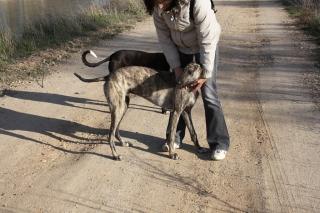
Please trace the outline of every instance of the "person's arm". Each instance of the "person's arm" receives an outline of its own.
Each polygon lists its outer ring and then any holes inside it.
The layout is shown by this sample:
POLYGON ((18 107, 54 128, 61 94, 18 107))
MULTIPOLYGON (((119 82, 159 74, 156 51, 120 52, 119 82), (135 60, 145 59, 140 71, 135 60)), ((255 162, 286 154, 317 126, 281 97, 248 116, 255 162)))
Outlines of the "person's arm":
POLYGON ((181 68, 180 59, 177 47, 176 46, 171 39, 170 30, 163 19, 160 15, 159 13, 159 9, 155 8, 153 15, 154 22, 160 45, 169 64, 171 68, 172 69, 178 72, 181 68))
POLYGON ((200 62, 202 65, 204 70, 202 78, 211 78, 214 66, 215 55, 219 38, 221 31, 220 25, 216 20, 214 12, 211 8, 211 4, 210 0, 195 0, 194 9, 193 8, 194 16, 194 21, 198 40, 200 48, 200 62))

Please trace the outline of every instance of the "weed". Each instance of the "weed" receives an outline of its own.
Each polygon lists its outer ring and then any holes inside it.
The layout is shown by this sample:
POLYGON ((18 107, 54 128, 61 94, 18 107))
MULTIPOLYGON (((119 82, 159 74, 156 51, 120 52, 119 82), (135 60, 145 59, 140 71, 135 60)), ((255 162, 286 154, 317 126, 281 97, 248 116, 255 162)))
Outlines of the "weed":
MULTIPOLYGON (((112 0, 105 8, 93 6, 72 17, 66 17, 48 16, 33 23, 32 25, 26 26, 21 36, 17 38, 13 38, 9 33, 0 33, 0 83, 9 83, 15 79, 25 79, 36 78, 48 66, 43 66, 38 63, 31 63, 35 66, 22 66, 23 68, 15 64, 17 60, 22 60, 30 56, 35 53, 48 48, 53 49, 68 45, 78 38, 102 39, 109 38, 130 27, 137 21, 141 20, 145 15, 143 4, 139 1, 133 0, 112 0)), ((55 60, 54 56, 45 63, 49 63, 55 60)))
POLYGON ((308 32, 314 36, 315 36, 316 40, 320 43, 320 7, 319 0, 283 0, 283 1, 287 7, 289 14, 294 17, 298 19, 301 24, 308 32))

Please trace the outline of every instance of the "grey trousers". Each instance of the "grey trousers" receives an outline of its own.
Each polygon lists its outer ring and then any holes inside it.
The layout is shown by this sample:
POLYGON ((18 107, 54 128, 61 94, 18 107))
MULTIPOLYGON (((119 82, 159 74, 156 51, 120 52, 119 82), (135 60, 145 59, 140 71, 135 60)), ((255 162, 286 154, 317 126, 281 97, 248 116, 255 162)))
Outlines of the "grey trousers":
MULTIPOLYGON (((216 80, 218 64, 218 49, 217 49, 214 67, 212 77, 208 79, 202 87, 201 90, 205 113, 206 123, 207 141, 211 150, 221 149, 228 150, 230 142, 228 131, 223 113, 217 92, 216 80)), ((177 128, 176 135, 176 143, 182 146, 182 142, 185 135, 186 125, 182 117, 180 117, 177 128)), ((188 55, 181 53, 180 54, 181 67, 185 67, 189 63, 193 61, 200 63, 200 54, 188 55)))

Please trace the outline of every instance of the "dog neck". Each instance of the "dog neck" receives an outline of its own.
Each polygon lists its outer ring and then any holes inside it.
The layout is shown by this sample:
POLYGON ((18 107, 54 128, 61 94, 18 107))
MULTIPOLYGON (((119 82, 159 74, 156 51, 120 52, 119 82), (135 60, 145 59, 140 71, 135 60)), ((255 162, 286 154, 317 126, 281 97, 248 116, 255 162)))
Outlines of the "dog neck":
POLYGON ((181 89, 185 88, 190 90, 194 87, 191 85, 195 83, 195 80, 194 82, 190 82, 182 84, 183 83, 177 83, 176 87, 179 89, 181 89))

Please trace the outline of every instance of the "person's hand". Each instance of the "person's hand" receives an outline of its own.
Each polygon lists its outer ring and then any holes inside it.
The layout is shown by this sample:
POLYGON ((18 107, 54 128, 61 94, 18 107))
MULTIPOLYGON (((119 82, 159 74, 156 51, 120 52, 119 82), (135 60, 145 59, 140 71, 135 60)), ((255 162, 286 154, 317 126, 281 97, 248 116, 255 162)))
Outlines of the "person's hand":
POLYGON ((180 67, 178 67, 174 69, 175 77, 177 81, 183 73, 183 69, 180 67))
POLYGON ((192 86, 192 91, 195 95, 199 89, 200 91, 200 89, 206 81, 208 79, 202 78, 201 78, 197 80, 193 83, 192 82, 191 88, 192 86))

